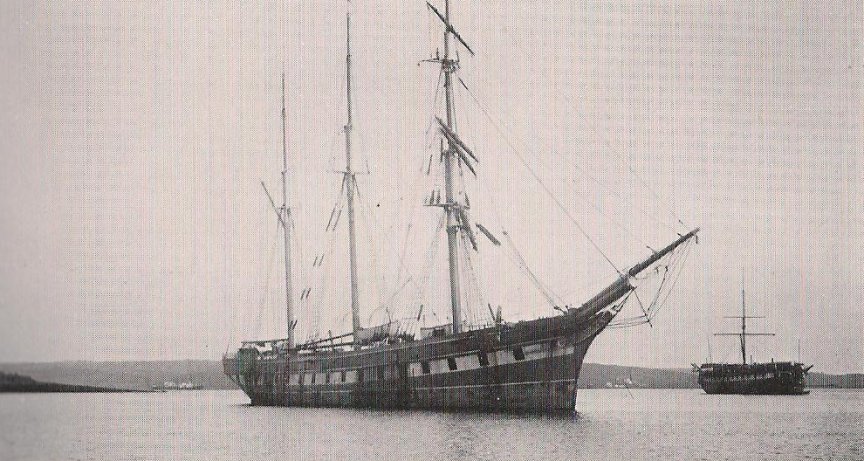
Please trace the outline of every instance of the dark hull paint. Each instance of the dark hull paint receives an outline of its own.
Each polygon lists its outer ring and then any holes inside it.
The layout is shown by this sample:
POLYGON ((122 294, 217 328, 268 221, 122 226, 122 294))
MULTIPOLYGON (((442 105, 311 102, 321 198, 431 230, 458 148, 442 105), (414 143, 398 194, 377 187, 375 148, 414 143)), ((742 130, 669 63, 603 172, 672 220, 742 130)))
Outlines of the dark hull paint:
POLYGON ((738 364, 703 364, 700 368, 698 381, 700 385, 707 394, 740 394, 763 395, 805 395, 810 392, 806 388, 805 372, 802 364, 789 362, 770 363, 738 364))
POLYGON ((614 304, 633 291, 630 280, 698 234, 698 227, 632 267, 599 293, 577 308, 569 308, 560 315, 512 324, 505 324, 451 335, 427 337, 416 341, 404 337, 388 344, 367 345, 358 350, 347 350, 336 347, 311 349, 320 343, 312 343, 288 350, 283 340, 248 341, 234 354, 223 358, 224 373, 250 396, 252 405, 310 406, 331 406, 392 409, 472 410, 505 412, 569 413, 574 411, 579 374, 588 348, 620 310, 623 304, 614 304))
POLYGON ((455 410, 522 413, 565 414, 574 412, 578 377, 584 357, 591 343, 613 317, 612 313, 602 312, 589 318, 571 314, 515 324, 511 326, 486 328, 461 334, 352 351, 326 351, 299 353, 279 353, 256 355, 252 361, 229 357, 223 360, 226 374, 245 391, 254 405, 404 409, 455 410), (354 382, 341 383, 340 374, 344 369, 357 374, 354 382), (446 365, 451 357, 456 365, 456 371, 446 365), (312 384, 309 379, 315 373, 318 383, 312 384), (481 365, 481 355, 486 357, 487 364, 481 365), (332 382, 321 383, 322 375, 332 382), (298 374, 303 374, 304 381, 298 382, 298 374))
POLYGON ((806 395, 810 392, 802 386, 788 385, 775 379, 767 379, 755 381, 750 383, 701 384, 703 389, 707 394, 716 394, 771 395, 806 395))

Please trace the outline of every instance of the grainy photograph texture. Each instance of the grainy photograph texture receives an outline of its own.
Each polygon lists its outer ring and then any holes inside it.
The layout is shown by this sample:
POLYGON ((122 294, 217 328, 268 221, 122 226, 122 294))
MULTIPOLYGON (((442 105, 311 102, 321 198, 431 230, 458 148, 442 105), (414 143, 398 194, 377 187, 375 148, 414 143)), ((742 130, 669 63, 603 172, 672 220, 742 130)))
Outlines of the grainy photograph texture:
POLYGON ((862 95, 864 6, 860 1, 809 2, 361 0, 81 2, 10 0, 0 3, 0 129, 0 458, 12 460, 461 459, 861 459, 864 455, 864 282, 857 274, 864 265, 864 120, 862 95))

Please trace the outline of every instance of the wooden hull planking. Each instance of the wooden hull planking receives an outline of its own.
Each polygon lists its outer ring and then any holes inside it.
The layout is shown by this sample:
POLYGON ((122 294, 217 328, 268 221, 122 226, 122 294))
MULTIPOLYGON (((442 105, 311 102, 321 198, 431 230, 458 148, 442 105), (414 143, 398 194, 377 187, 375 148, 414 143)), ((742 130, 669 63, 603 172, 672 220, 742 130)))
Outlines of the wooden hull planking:
POLYGON ((244 360, 241 354, 223 359, 226 375, 241 387, 255 405, 487 411, 492 412, 566 413, 574 411, 578 378, 584 356, 595 337, 606 327, 614 315, 605 312, 581 321, 572 314, 520 323, 507 327, 493 327, 450 336, 369 348, 358 351, 322 351, 302 353, 263 353, 244 360))

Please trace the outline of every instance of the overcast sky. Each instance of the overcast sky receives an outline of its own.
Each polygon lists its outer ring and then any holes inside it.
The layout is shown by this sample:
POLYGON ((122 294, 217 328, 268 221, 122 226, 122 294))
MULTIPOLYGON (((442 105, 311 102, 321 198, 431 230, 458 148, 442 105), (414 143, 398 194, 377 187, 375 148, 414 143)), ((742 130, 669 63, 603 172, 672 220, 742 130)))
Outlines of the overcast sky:
MULTIPOLYGON (((619 269, 634 263, 693 227, 703 228, 673 292, 652 325, 604 332, 589 352, 586 361, 647 366, 686 366, 712 358, 737 361, 736 340, 710 337, 738 326, 722 317, 740 312, 742 274, 751 314, 766 316, 749 327, 778 335, 751 341, 754 359, 796 359, 799 339, 802 359, 824 372, 864 371, 864 281, 864 147, 862 143, 862 2, 640 2, 638 6, 572 1, 516 2, 464 1, 454 5, 453 23, 477 55, 459 49, 462 82, 455 90, 459 132, 478 155, 477 177, 463 176, 474 219, 500 235, 505 228, 529 266, 556 296, 578 305, 615 278, 615 271, 543 189, 545 185, 619 269)), ((290 199, 295 215, 295 294, 312 287, 311 299, 298 304, 300 336, 349 326, 344 216, 335 233, 325 231, 344 169, 345 77, 345 2, 36 2, 13 0, 0 3, 0 108, 0 361, 216 358, 243 338, 284 336, 282 263, 276 219, 259 184, 263 180, 278 199, 281 163, 280 74, 286 72, 290 199), (312 267, 322 253, 327 264, 312 267)), ((422 302, 427 325, 448 321, 443 244, 429 247, 441 210, 420 206, 440 179, 435 132, 428 127, 442 100, 435 97, 437 67, 420 63, 441 47, 440 24, 421 1, 355 1, 353 12, 355 154, 360 192, 359 216, 362 317, 367 324, 387 318, 378 305, 411 317, 422 302)), ((501 306, 507 321, 555 314, 513 262, 514 254, 482 240, 466 282, 469 315, 482 319, 488 303, 501 306)), ((622 316, 638 315, 638 306, 628 306, 622 316)))

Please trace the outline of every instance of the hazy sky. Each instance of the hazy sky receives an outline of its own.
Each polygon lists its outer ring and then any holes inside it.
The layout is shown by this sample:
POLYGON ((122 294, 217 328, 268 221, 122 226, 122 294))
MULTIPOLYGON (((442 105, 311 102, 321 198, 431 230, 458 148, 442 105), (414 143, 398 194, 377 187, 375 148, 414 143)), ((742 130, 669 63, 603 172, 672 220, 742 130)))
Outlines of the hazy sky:
MULTIPOLYGON (((864 281, 864 147, 862 143, 862 2, 646 2, 624 7, 615 2, 510 2, 454 1, 454 24, 476 52, 473 58, 460 48, 462 81, 456 92, 459 131, 479 156, 478 179, 464 177, 475 220, 498 232, 505 228, 529 265, 558 296, 578 305, 615 277, 615 273, 518 160, 520 155, 618 267, 627 267, 692 227, 703 228, 674 291, 652 326, 604 332, 589 352, 587 361, 650 366, 684 366, 707 359, 712 332, 733 331, 737 324, 721 317, 739 313, 742 271, 752 314, 767 316, 753 322, 752 331, 775 331, 777 337, 752 340, 754 359, 795 359, 800 338, 802 359, 822 371, 864 371, 864 281)), ((1 3, 0 93, 0 361, 216 358, 243 338, 285 336, 279 234, 260 181, 278 196, 281 164, 280 75, 284 66, 287 82, 290 197, 296 218, 295 294, 311 286, 311 299, 299 304, 300 336, 349 326, 343 217, 335 234, 324 229, 337 195, 343 163, 345 2, 36 2, 12 0, 1 3), (326 254, 322 268, 311 267, 318 255, 326 254)), ((423 301, 427 324, 447 321, 443 247, 429 247, 440 210, 420 206, 439 180, 437 159, 424 174, 439 141, 429 124, 442 99, 435 97, 437 67, 420 63, 441 46, 440 22, 418 1, 356 1, 353 7, 355 153, 360 191, 361 293, 364 323, 383 319, 382 303, 410 316, 423 301)), ((555 313, 512 264, 514 255, 483 241, 473 264, 481 297, 469 295, 469 313, 482 319, 485 302, 502 305, 505 319, 517 320, 555 313)), ((711 338, 714 360, 738 360, 734 339, 711 338)), ((629 306, 622 315, 636 315, 639 307, 629 306)))

